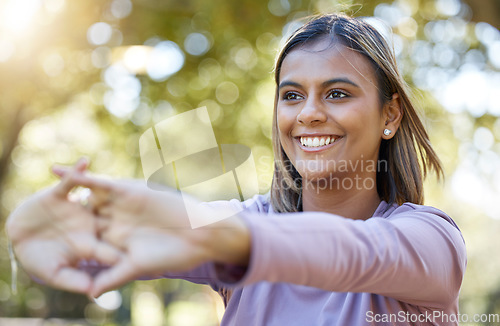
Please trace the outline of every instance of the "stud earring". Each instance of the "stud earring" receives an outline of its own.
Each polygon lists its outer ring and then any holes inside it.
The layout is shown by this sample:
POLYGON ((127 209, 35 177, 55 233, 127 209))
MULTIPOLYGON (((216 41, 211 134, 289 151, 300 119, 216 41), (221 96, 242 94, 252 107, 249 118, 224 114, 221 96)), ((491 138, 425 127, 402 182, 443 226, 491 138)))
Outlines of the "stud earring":
POLYGON ((393 132, 389 129, 384 129, 383 134, 386 136, 388 136, 393 132))

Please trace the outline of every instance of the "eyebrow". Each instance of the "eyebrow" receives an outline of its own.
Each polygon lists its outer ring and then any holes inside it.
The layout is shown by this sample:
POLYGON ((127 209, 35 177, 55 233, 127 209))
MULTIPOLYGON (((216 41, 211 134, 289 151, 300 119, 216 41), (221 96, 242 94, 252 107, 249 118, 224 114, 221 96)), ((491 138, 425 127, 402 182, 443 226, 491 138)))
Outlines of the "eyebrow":
MULTIPOLYGON (((322 87, 326 87, 331 85, 333 84, 342 83, 351 85, 355 87, 360 88, 361 87, 349 79, 347 78, 335 78, 326 81, 322 83, 322 87)), ((280 89, 287 86, 302 87, 302 85, 296 82, 290 81, 284 81, 280 83, 278 88, 280 89)))

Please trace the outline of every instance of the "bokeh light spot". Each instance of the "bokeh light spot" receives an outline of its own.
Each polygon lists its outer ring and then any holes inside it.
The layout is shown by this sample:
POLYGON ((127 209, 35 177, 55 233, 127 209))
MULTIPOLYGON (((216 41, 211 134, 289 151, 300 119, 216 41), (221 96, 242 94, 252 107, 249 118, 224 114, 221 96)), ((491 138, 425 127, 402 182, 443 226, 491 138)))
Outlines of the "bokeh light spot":
POLYGON ((90 26, 87 32, 87 38, 90 43, 94 45, 102 45, 107 43, 110 39, 112 35, 112 29, 110 25, 104 22, 99 22, 90 26))
POLYGON ((115 116, 119 118, 127 119, 134 110, 138 107, 139 103, 138 98, 129 99, 129 95, 123 91, 118 92, 108 91, 104 96, 104 104, 108 111, 115 116))
POLYGON ((173 107, 169 102, 164 100, 160 100, 156 105, 153 110, 152 113, 152 118, 155 123, 157 123, 166 119, 176 114, 176 110, 173 107))
POLYGON ((46 304, 46 299, 44 294, 40 289, 33 287, 31 287, 26 291, 25 295, 27 299, 26 301, 26 305, 31 309, 36 310, 44 308, 46 304))
POLYGON ((429 42, 418 40, 413 43, 413 45, 411 55, 412 60, 419 66, 426 65, 430 63, 432 56, 432 47, 429 42))
POLYGON ((151 121, 152 115, 151 109, 147 103, 143 102, 141 102, 138 107, 134 112, 131 118, 132 123, 136 125, 141 126, 145 125, 151 121))
POLYGON ((213 80, 220 76, 222 72, 222 68, 219 62, 216 60, 212 58, 209 58, 205 59, 199 64, 198 69, 200 78, 206 79, 208 81, 213 80))
POLYGON ((216 97, 219 102, 223 104, 232 104, 238 99, 239 95, 239 90, 237 86, 233 83, 228 81, 226 81, 219 84, 216 89, 216 97))
POLYGON ((111 4, 111 13, 115 18, 120 19, 124 18, 128 16, 129 16, 132 11, 133 5, 132 7, 132 2, 129 0, 114 0, 111 4))
MULTIPOLYGON (((135 297, 132 313, 132 324, 139 326, 159 326, 163 325, 164 320, 163 313, 163 305, 157 295, 151 292, 146 291, 139 294, 135 297)), ((173 324, 176 325, 183 325, 182 324, 173 324)))
POLYGON ((139 97, 142 89, 142 85, 138 79, 133 75, 131 75, 127 69, 122 64, 115 64, 106 69, 104 75, 104 79, 106 84, 112 88, 105 93, 103 101, 106 108, 114 115, 121 118, 127 118, 138 106, 140 102, 139 97))
POLYGON ((409 17, 404 17, 398 25, 398 30, 401 35, 406 37, 411 38, 415 37, 418 30, 418 25, 416 21, 413 18, 409 17))
POLYGON ((384 20, 379 18, 373 17, 367 17, 363 19, 365 22, 369 24, 379 32, 389 44, 393 44, 393 36, 394 36, 390 25, 388 25, 387 21, 384 20))
MULTIPOLYGON (((450 112, 455 113, 467 110, 473 117, 479 117, 483 115, 487 112, 497 112, 498 108, 497 100, 500 87, 497 82, 500 80, 500 74, 493 72, 484 72, 472 67, 463 66, 459 73, 448 82, 444 81, 434 84, 433 90, 439 102, 450 112)), ((436 73, 432 72, 429 76, 428 83, 436 79, 436 73)))
POLYGON ((210 42, 206 36, 200 33, 190 33, 186 38, 184 44, 185 51, 192 55, 199 56, 204 54, 209 50, 211 45, 210 42))
POLYGON ((275 35, 269 32, 267 32, 260 35, 259 36, 256 41, 256 46, 259 51, 263 53, 270 54, 274 54, 277 52, 278 48, 277 41, 276 43, 277 38, 275 35))
POLYGON ((110 291, 103 294, 97 298, 95 299, 95 303, 102 308, 106 309, 107 310, 115 310, 119 308, 121 306, 122 302, 122 297, 120 293, 118 291, 114 290, 115 291, 110 291))
POLYGON ((150 55, 147 67, 147 72, 151 79, 158 81, 166 80, 168 77, 177 72, 184 66, 184 55, 183 53, 177 44, 171 41, 162 41, 156 45, 150 55))
POLYGON ((491 43, 495 41, 500 40, 500 31, 494 27, 487 23, 484 22, 480 22, 475 25, 475 32, 476 36, 481 42, 487 46, 491 43))
POLYGON ((450 16, 454 16, 458 14, 460 12, 461 8, 461 4, 460 0, 437 0, 436 5, 436 9, 441 13, 444 15, 450 16))
POLYGON ((252 68, 256 65, 257 61, 257 57, 255 54, 254 50, 249 46, 245 46, 240 48, 235 51, 234 60, 238 67, 244 70, 248 70, 252 68))
POLYGON ((390 4, 384 3, 377 5, 374 11, 374 16, 386 22, 392 27, 399 25, 404 19, 409 18, 409 14, 411 13, 411 8, 403 5, 401 2, 397 2, 390 4))
POLYGON ((500 41, 497 40, 497 41, 492 42, 488 49, 488 56, 490 61, 495 67, 500 69, 500 41))
POLYGON ((275 15, 276 16, 284 16, 290 12, 291 6, 288 0, 270 0, 268 4, 268 8, 271 14, 275 15))
POLYGON ((147 66, 151 52, 152 52, 153 48, 148 46, 130 46, 125 52, 123 56, 123 63, 126 68, 131 72, 136 73, 145 73, 147 70, 147 66))
POLYGON ((55 52, 56 53, 51 53, 45 56, 43 60, 42 65, 44 71, 48 76, 53 77, 58 75, 63 71, 65 66, 65 62, 61 55, 59 53, 55 52))
POLYGON ((478 127, 474 133, 473 142, 474 146, 478 149, 484 151, 488 150, 493 146, 494 142, 494 137, 490 130, 488 128, 482 127, 478 127))

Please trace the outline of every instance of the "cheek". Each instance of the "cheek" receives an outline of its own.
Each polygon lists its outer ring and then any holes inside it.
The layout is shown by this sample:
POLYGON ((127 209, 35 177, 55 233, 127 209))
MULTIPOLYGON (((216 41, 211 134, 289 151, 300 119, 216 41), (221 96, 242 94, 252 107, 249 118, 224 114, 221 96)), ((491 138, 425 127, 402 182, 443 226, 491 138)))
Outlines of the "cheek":
POLYGON ((277 112, 277 118, 278 130, 281 135, 286 136, 291 132, 292 127, 295 120, 294 116, 291 115, 284 110, 280 110, 278 107, 277 112))
POLYGON ((288 157, 292 156, 290 151, 292 150, 293 146, 293 141, 290 136, 294 125, 295 117, 291 115, 285 110, 281 110, 280 111, 278 107, 277 114, 277 119, 278 133, 280 138, 280 142, 283 149, 288 157))
POLYGON ((366 113, 358 115, 356 118, 347 120, 345 125, 348 129, 350 134, 348 141, 350 147, 356 155, 364 155, 365 158, 372 159, 376 159, 381 140, 380 124, 382 119, 378 111, 374 111, 369 114, 366 113))
POLYGON ((367 103, 363 105, 354 106, 343 111, 341 115, 337 115, 338 122, 346 129, 346 131, 354 135, 367 136, 373 136, 378 133, 381 124, 383 124, 382 110, 379 107, 371 106, 367 103))

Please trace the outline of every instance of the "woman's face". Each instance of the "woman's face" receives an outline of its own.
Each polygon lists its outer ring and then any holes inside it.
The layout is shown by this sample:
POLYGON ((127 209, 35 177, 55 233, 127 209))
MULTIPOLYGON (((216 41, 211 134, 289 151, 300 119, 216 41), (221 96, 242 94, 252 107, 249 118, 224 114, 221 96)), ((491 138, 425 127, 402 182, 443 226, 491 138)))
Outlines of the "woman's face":
POLYGON ((338 43, 331 44, 327 39, 293 49, 285 58, 282 64, 278 89, 277 118, 280 140, 285 152, 304 180, 310 181, 337 176, 366 177, 367 173, 373 177, 386 120, 379 98, 376 75, 368 59, 338 43))

